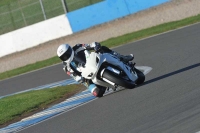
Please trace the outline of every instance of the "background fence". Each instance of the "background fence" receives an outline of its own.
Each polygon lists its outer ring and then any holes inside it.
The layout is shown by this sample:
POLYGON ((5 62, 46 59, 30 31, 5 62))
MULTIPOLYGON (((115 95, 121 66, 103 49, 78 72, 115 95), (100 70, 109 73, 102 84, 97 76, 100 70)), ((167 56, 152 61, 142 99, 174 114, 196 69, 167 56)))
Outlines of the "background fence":
POLYGON ((67 12, 73 11, 80 8, 99 2, 104 1, 102 0, 4 0, 0 1, 0 35, 20 28, 51 18, 55 17, 59 15, 64 14, 67 12))

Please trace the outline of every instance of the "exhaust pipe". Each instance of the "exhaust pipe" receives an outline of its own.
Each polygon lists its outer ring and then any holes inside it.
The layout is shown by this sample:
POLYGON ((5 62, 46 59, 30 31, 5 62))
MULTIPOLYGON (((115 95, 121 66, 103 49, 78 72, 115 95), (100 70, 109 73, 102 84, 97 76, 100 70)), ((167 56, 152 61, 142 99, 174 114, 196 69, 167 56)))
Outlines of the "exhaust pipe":
POLYGON ((115 86, 115 83, 111 82, 111 81, 105 78, 103 78, 103 80, 112 85, 115 86))
MULTIPOLYGON (((109 80, 103 77, 102 76, 105 70, 106 69, 103 69, 100 74, 103 80, 112 85, 112 86, 116 86, 116 84, 109 80)), ((121 72, 113 68, 109 67, 107 67, 108 70, 113 72, 117 74, 121 74, 119 73, 121 72)))

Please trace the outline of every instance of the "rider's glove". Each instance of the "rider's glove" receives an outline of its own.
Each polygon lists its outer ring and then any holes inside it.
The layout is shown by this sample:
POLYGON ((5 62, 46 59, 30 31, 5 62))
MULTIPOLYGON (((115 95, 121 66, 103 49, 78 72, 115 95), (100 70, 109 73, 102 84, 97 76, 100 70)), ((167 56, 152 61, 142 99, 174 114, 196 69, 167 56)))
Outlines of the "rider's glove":
POLYGON ((101 50, 101 44, 97 42, 94 42, 94 48, 95 52, 100 52, 101 50))
POLYGON ((84 83, 85 82, 85 78, 83 77, 79 77, 81 78, 77 81, 80 83, 84 83))
POLYGON ((84 83, 85 82, 85 78, 83 77, 78 76, 74 78, 76 79, 75 80, 79 83, 84 83))
POLYGON ((86 81, 84 77, 81 77, 81 83, 84 83, 86 81))
POLYGON ((65 72, 68 72, 68 70, 67 66, 64 66, 63 69, 65 72))

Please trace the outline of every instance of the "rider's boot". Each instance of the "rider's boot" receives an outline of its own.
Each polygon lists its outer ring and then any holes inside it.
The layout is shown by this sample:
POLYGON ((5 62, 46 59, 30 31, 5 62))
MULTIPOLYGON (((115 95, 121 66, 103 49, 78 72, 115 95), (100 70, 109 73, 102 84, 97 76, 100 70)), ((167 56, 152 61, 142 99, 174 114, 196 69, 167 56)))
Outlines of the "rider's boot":
POLYGON ((128 63, 129 65, 132 69, 134 72, 135 66, 136 63, 130 62, 128 63))
POLYGON ((116 56, 121 60, 127 63, 130 61, 132 61, 134 58, 133 54, 127 55, 125 55, 125 56, 118 53, 114 51, 111 53, 116 56))

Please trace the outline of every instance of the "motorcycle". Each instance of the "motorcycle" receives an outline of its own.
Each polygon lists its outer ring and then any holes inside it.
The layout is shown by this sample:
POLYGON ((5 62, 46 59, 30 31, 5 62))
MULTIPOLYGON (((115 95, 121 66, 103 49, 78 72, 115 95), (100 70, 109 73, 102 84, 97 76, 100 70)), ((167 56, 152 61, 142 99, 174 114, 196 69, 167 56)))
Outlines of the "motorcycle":
POLYGON ((86 50, 85 49, 86 61, 86 62, 84 66, 79 67, 79 71, 83 72, 82 73, 82 77, 86 78, 84 79, 92 80, 93 83, 97 85, 103 86, 107 88, 111 88, 115 91, 117 87, 120 86, 124 87, 128 89, 132 89, 137 85, 138 85, 142 84, 145 80, 145 75, 139 70, 129 63, 122 62, 118 57, 109 53, 102 53, 90 52, 86 50))

